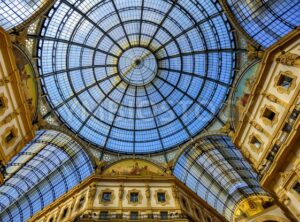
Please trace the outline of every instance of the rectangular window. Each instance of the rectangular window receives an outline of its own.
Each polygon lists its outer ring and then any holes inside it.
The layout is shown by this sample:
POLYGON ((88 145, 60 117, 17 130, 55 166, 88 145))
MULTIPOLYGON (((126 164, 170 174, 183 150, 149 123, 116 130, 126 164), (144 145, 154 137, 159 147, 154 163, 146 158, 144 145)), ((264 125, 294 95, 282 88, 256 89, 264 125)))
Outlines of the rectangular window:
POLYGON ((263 118, 264 117, 270 120, 271 121, 275 120, 274 119, 276 114, 271 110, 267 108, 266 108, 263 114, 263 118))
POLYGON ((138 212, 134 212, 136 211, 130 213, 130 219, 133 220, 138 220, 138 212))
POLYGON ((253 135, 250 141, 250 143, 256 147, 256 148, 260 148, 261 146, 261 142, 254 136, 253 135))
POLYGON ((198 218, 200 218, 200 213, 198 208, 195 208, 195 213, 198 218))
POLYGON ((123 214, 116 214, 116 219, 122 219, 123 218, 123 214))
POLYGON ((101 211, 100 214, 100 220, 108 220, 109 219, 108 216, 108 211, 101 211))
POLYGON ((11 130, 6 136, 5 138, 5 142, 8 143, 14 138, 14 134, 11 130))
POLYGON ((136 192, 131 192, 130 195, 130 202, 136 203, 137 201, 138 203, 138 198, 139 194, 136 192))
POLYGON ((65 208, 62 215, 62 219, 63 219, 67 216, 68 210, 68 208, 65 208))
POLYGON ((152 214, 148 214, 148 219, 154 219, 154 215, 152 214))
POLYGON ((158 192, 157 195, 158 202, 165 202, 166 200, 165 193, 163 192, 158 192))
POLYGON ((78 209, 82 208, 84 204, 85 198, 83 197, 81 198, 80 199, 78 205, 78 209))
POLYGON ((286 89, 288 89, 291 85, 293 80, 294 79, 290 77, 285 75, 281 75, 277 83, 277 85, 282 87, 286 89))
POLYGON ((290 132, 292 129, 292 127, 289 123, 285 123, 284 127, 283 127, 282 131, 286 132, 290 132))
POLYGON ((0 109, 3 108, 5 108, 5 105, 3 97, 0 97, 0 109))
POLYGON ((102 197, 102 202, 110 202, 111 200, 111 192, 103 192, 102 197))
POLYGON ((167 220, 168 218, 168 212, 166 211, 161 211, 160 214, 160 219, 163 220, 167 220))
POLYGON ((298 181, 293 188, 300 196, 300 184, 298 181))

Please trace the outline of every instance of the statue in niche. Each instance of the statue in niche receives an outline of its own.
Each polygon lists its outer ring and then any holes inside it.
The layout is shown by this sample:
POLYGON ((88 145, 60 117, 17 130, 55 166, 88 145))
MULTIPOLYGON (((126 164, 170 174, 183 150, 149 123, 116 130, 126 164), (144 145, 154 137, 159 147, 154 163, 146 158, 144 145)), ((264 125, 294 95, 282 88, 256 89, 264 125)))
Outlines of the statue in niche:
POLYGON ((150 199, 150 189, 149 185, 147 185, 146 190, 146 198, 149 199, 150 199))
POLYGON ((119 199, 121 200, 123 197, 124 193, 124 189, 123 185, 120 185, 119 190, 119 199))

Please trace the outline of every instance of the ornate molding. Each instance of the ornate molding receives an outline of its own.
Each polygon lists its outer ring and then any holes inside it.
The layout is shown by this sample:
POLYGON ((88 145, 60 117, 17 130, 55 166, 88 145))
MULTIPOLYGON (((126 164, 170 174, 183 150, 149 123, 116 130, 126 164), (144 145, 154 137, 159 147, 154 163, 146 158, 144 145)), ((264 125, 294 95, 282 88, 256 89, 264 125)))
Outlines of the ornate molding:
POLYGON ((288 170, 290 171, 287 171, 279 173, 280 177, 280 186, 281 188, 285 188, 290 180, 293 176, 294 175, 294 171, 292 170, 288 170))
POLYGON ((19 111, 15 111, 9 114, 1 121, 0 122, 0 126, 2 126, 10 122, 21 113, 17 112, 19 111))
POLYGON ((300 67, 300 55, 293 53, 282 51, 280 55, 276 58, 276 61, 284 65, 291 66, 300 67))
POLYGON ((88 194, 88 205, 90 208, 93 204, 95 197, 97 189, 96 184, 91 184, 90 187, 88 194))
POLYGON ((0 86, 3 86, 7 84, 11 81, 11 77, 10 76, 6 76, 2 79, 0 79, 0 86))
MULTIPOLYGON (((270 101, 277 104, 284 106, 288 105, 277 97, 270 93, 265 92, 261 94, 270 101)), ((276 88, 278 88, 277 86, 276 88)), ((281 86, 280 88, 282 88, 281 86)))
POLYGON ((260 132, 263 133, 264 133, 264 130, 262 126, 253 120, 252 120, 249 122, 250 124, 251 125, 260 132))

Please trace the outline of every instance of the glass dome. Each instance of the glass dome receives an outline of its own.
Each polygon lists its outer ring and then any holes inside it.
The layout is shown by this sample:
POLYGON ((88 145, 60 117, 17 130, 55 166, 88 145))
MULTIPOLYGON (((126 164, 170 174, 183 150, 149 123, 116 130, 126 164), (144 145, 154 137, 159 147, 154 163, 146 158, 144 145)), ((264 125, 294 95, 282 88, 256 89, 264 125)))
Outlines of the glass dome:
POLYGON ((161 0, 116 0, 112 1, 88 0, 83 1, 61 0, 50 10, 41 30, 38 46, 39 68, 43 90, 51 107, 62 122, 83 139, 98 147, 117 152, 142 154, 164 151, 179 145, 201 132, 211 121, 215 119, 226 98, 233 79, 235 64, 235 44, 230 25, 222 12, 220 5, 213 0, 202 1, 192 0, 165 1, 161 0))

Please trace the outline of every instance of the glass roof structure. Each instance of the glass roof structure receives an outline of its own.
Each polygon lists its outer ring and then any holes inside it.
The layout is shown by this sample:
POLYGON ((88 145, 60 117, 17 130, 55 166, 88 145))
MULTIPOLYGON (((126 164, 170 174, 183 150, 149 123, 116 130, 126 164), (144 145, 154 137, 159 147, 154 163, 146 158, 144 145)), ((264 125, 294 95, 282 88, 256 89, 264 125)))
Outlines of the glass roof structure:
POLYGON ((230 32, 231 27, 220 6, 215 0, 202 1, 198 0, 113 0, 102 1, 98 0, 59 0, 49 12, 41 30, 38 44, 39 70, 43 90, 52 109, 64 124, 83 139, 97 147, 121 153, 135 153, 139 154, 159 152, 178 146, 200 132, 213 120, 218 120, 218 113, 226 98, 232 82, 236 60, 234 35, 230 32))
POLYGON ((37 212, 44 208, 93 173, 93 166, 88 156, 78 144, 67 135, 54 131, 43 131, 37 131, 37 137, 24 147, 21 152, 14 157, 7 166, 6 170, 8 174, 4 184, 0 186, 0 221, 5 222, 15 222, 26 221, 37 212))
POLYGON ((176 162, 173 174, 188 187, 215 209, 229 221, 233 221, 233 217, 234 211, 240 201, 252 195, 267 195, 260 186, 258 180, 258 176, 252 171, 251 167, 248 163, 242 156, 239 150, 235 148, 229 137, 218 135, 204 137, 196 142, 194 146, 186 149, 180 156, 176 162))
POLYGON ((19 25, 27 20, 40 9, 41 9, 44 4, 47 0, 1 0, 0 3, 0 26, 6 30, 9 30, 19 25))
POLYGON ((295 28, 300 25, 300 0, 266 0, 256 1, 234 0, 226 0, 231 10, 239 24, 249 36, 253 39, 260 45, 264 48, 269 47, 295 28))

